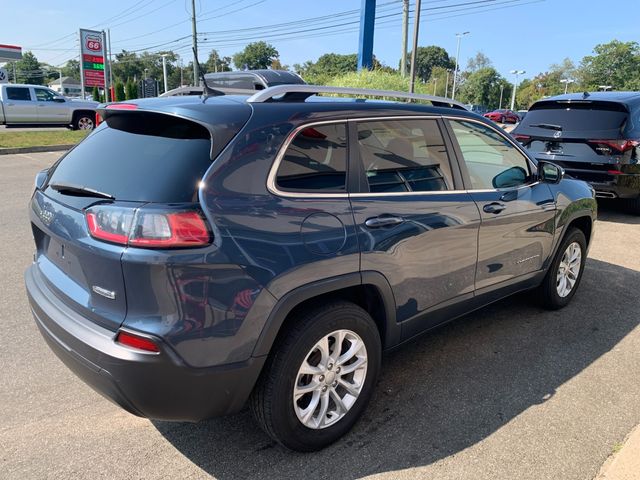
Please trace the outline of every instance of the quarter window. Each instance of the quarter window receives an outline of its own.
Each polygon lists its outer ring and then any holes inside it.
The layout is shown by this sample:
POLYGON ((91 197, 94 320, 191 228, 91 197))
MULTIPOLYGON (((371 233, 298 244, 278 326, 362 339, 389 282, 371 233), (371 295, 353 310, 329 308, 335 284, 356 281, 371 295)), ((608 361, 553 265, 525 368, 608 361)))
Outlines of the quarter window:
POLYGON ((7 97, 8 100, 31 101, 30 93, 28 88, 20 87, 6 87, 7 97))
POLYGON ((441 191, 453 189, 453 182, 449 160, 444 141, 436 119, 416 119, 414 120, 384 120, 358 123, 358 141, 370 192, 378 193, 391 192, 410 192, 441 191))
POLYGON ((514 187, 528 183, 531 179, 531 175, 528 161, 524 155, 501 135, 497 132, 484 125, 474 122, 451 120, 450 123, 461 150, 464 162, 467 168, 471 183, 472 189, 493 189, 514 187))
POLYGON ((300 131, 289 145, 283 157, 277 172, 276 184, 279 189, 290 191, 328 193, 340 193, 346 191, 346 169, 347 161, 346 128, 345 124, 327 124, 308 127, 300 131))

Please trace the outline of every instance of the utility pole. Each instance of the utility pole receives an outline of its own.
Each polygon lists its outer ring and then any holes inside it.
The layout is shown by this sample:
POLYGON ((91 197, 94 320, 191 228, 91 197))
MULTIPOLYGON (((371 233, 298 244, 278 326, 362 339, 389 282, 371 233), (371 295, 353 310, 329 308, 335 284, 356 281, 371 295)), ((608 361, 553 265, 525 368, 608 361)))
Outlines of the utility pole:
POLYGON ((434 88, 433 93, 434 97, 436 95, 437 85, 437 77, 434 77, 434 88))
POLYGON ((416 61, 418 42, 419 26, 420 16, 421 0, 416 0, 415 4, 414 21, 413 44, 412 52, 411 56, 410 73, 410 85, 409 92, 414 94, 415 87, 416 65, 416 61))
POLYGON ((197 30, 196 21, 195 0, 192 0, 192 44, 194 51, 193 71, 194 77, 194 86, 199 86, 199 66, 198 62, 196 58, 198 49, 197 44, 197 30))
POLYGON ((180 61, 180 85, 181 87, 184 86, 183 71, 183 63, 181 58, 180 61))
POLYGON ((511 102, 511 110, 514 110, 516 96, 516 92, 518 83, 518 76, 527 72, 523 70, 513 70, 509 72, 515 75, 515 79, 511 102))
POLYGON ((458 73, 459 63, 459 57, 461 38, 471 32, 467 31, 462 33, 456 33, 457 41, 456 59, 455 66, 453 83, 452 94, 452 99, 455 99, 456 90, 458 73))
MULTIPOLYGON (((104 82, 104 99, 106 104, 110 101, 109 96, 109 81, 108 72, 106 71, 107 65, 106 56, 107 58, 107 49, 106 44, 107 42, 106 33, 103 29, 102 34, 102 44, 103 64, 103 68, 106 68, 103 70, 104 82)), ((81 61, 83 60, 81 57, 81 61)), ((113 101, 113 99, 110 100, 113 101)))
POLYGON ((407 71, 407 54, 408 32, 408 24, 409 4, 409 0, 403 0, 402 35, 402 44, 401 67, 400 69, 402 77, 406 77, 407 71))
POLYGON ((450 75, 451 69, 447 69, 447 73, 445 89, 445 98, 448 98, 449 77, 450 75))
MULTIPOLYGON (((109 78, 111 87, 113 90, 114 85, 113 81, 112 66, 112 57, 111 44, 110 39, 111 41, 110 29, 107 29, 108 41, 108 58, 109 78)), ((105 59, 105 64, 106 62, 106 57, 105 59)), ((112 99, 115 100, 115 98, 112 99)))
POLYGON ((168 90, 167 70, 166 59, 167 54, 162 54, 163 73, 164 85, 164 92, 167 92, 168 90))

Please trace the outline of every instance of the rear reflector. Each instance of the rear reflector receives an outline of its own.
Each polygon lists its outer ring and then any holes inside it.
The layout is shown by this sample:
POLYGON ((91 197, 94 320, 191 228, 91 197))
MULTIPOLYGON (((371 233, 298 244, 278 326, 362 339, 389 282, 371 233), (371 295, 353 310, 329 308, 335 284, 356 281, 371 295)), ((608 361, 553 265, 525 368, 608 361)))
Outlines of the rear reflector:
POLYGON ((204 246, 210 243, 211 237, 210 231, 204 219, 198 211, 191 210, 183 211, 168 211, 157 208, 142 208, 136 209, 111 205, 100 205, 89 208, 85 213, 86 221, 89 232, 92 237, 107 242, 144 248, 160 248, 193 247, 204 246))
POLYGON ((518 134, 514 134, 513 136, 517 141, 524 142, 528 141, 531 137, 527 135, 518 134))
POLYGON ((146 338, 129 333, 130 332, 120 331, 116 338, 116 342, 129 347, 148 352, 159 353, 160 351, 159 347, 152 341, 146 338))

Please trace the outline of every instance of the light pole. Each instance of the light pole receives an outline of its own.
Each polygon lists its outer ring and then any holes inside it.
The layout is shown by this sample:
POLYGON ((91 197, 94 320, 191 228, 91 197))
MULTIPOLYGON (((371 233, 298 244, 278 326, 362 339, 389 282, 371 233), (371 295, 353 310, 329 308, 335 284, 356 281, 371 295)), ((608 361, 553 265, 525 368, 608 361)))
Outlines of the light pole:
POLYGON ((437 85, 437 79, 438 81, 437 77, 434 77, 434 87, 433 94, 435 97, 436 93, 437 85))
POLYGON ((163 73, 164 87, 164 92, 168 92, 167 70, 166 59, 167 54, 162 54, 163 73))
POLYGON ((575 80, 566 78, 568 79, 561 79, 560 82, 565 84, 565 88, 564 93, 567 94, 568 90, 568 85, 575 82, 575 80))
POLYGON ((451 69, 447 69, 446 83, 445 86, 445 98, 449 97, 448 96, 449 79, 451 71, 451 69))
POLYGON ((503 83, 500 87, 500 94, 499 109, 501 109, 502 105, 503 95, 504 87, 503 83))
POLYGON ((510 73, 515 75, 515 79, 511 102, 511 110, 514 110, 515 104, 516 93, 518 81, 518 76, 523 74, 527 72, 523 70, 511 70, 510 73))
POLYGON ((461 38, 471 32, 467 31, 462 33, 456 33, 457 41, 456 58, 454 74, 452 93, 452 99, 455 99, 458 71, 459 61, 459 57, 461 38))

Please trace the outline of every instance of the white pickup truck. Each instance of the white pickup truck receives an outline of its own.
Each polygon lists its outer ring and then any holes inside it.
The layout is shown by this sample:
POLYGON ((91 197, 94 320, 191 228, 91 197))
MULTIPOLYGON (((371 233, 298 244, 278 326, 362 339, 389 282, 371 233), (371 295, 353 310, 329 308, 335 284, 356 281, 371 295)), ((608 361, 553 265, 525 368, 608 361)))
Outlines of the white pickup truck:
POLYGON ((74 129, 90 130, 94 128, 97 102, 69 99, 46 87, 37 85, 17 84, 0 84, 0 125, 39 125, 65 126, 74 129))

